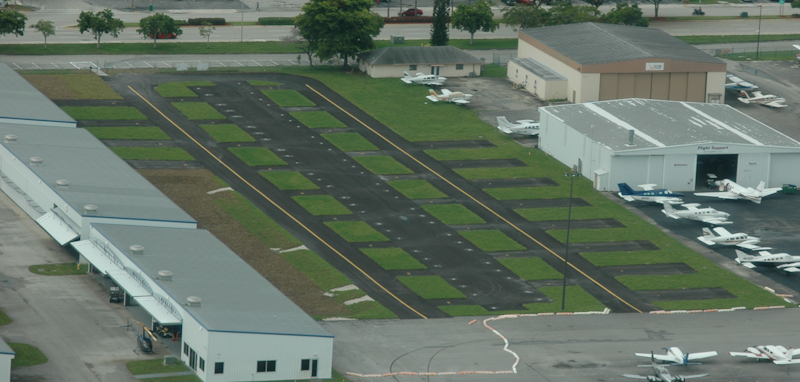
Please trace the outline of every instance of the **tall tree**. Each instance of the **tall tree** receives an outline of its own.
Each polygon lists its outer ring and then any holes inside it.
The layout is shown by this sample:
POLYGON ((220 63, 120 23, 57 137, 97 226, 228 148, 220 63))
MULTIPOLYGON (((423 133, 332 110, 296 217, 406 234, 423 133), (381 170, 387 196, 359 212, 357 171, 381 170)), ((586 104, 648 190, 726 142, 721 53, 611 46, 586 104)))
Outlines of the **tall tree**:
POLYGON ((493 13, 491 9, 491 4, 486 0, 480 0, 474 4, 459 4, 453 13, 452 18, 452 26, 457 29, 470 32, 470 44, 472 45, 474 41, 474 34, 479 30, 486 32, 493 32, 499 27, 499 22, 493 20, 493 13))
POLYGON ((646 2, 654 4, 655 10, 654 17, 657 18, 658 18, 658 14, 660 3, 664 0, 645 0, 646 2))
POLYGON ((40 20, 35 24, 28 26, 31 28, 42 34, 44 37, 44 48, 47 49, 46 41, 48 36, 56 34, 55 27, 53 21, 44 20, 40 20))
POLYGON ((202 37, 207 38, 207 48, 209 48, 210 44, 210 38, 213 33, 214 33, 215 29, 215 28, 210 22, 206 21, 204 21, 199 29, 199 33, 202 37))
POLYGON ((549 20, 547 25, 558 25, 579 23, 588 22, 593 22, 598 20, 601 12, 596 8, 592 6, 574 6, 570 3, 566 2, 559 2, 558 5, 552 7, 549 11, 549 20))
POLYGON ((515 6, 508 8, 503 15, 504 22, 514 30, 538 27, 548 25, 550 16, 547 10, 537 7, 519 4, 515 6))
POLYGON ((113 12, 109 9, 104 9, 103 11, 99 11, 96 13, 89 11, 84 11, 80 13, 78 20, 79 31, 82 35, 86 31, 92 33, 97 42, 97 48, 99 48, 102 35, 108 34, 115 38, 118 37, 119 33, 124 29, 124 23, 119 19, 113 18, 113 12))
POLYGON ((600 21, 604 23, 627 25, 645 27, 649 27, 649 20, 643 16, 643 13, 637 4, 630 6, 626 3, 618 3, 614 8, 601 17, 600 21))
POLYGON ((155 50, 157 39, 162 35, 169 36, 173 34, 177 36, 182 34, 182 30, 180 26, 176 24, 173 18, 167 15, 160 13, 155 14, 141 19, 137 31, 144 39, 152 38, 154 43, 153 47, 155 50))
POLYGON ((24 35, 25 23, 27 21, 27 17, 21 13, 17 11, 0 10, 0 35, 12 34, 16 36, 20 36, 24 35))
POLYGON ((302 7, 302 13, 295 18, 295 25, 301 35, 309 44, 310 49, 322 60, 338 57, 344 59, 344 66, 348 66, 348 58, 353 57, 358 53, 375 48, 373 38, 377 36, 384 25, 383 17, 369 11, 374 2, 370 0, 311 0, 302 7))
POLYGON ((290 30, 290 34, 286 36, 280 38, 282 44, 293 45, 299 49, 308 56, 309 61, 311 66, 313 66, 313 56, 314 52, 311 48, 310 44, 301 34, 299 30, 295 27, 290 30))
POLYGON ((449 20, 449 15, 448 0, 434 0, 434 6, 432 18, 433 18, 431 28, 431 35, 430 44, 433 46, 444 46, 448 44, 449 40, 449 33, 447 24, 449 20))

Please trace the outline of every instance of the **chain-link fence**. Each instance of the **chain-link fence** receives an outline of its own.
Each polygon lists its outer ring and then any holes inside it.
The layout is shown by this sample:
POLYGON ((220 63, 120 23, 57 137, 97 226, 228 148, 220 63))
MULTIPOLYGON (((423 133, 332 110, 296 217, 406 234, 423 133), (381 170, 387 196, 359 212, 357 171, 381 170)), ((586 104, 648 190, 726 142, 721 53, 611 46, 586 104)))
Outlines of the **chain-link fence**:
MULTIPOLYGON (((57 61, 47 62, 6 62, 12 69, 21 70, 53 70, 98 69, 102 70, 113 69, 165 69, 174 68, 179 71, 184 70, 206 70, 210 68, 268 67, 281 66, 309 66, 308 58, 295 59, 281 58, 254 60, 211 60, 197 61, 175 60, 149 60, 101 61, 61 62, 57 61)), ((313 65, 342 65, 342 62, 337 60, 322 62, 315 60, 313 65)))

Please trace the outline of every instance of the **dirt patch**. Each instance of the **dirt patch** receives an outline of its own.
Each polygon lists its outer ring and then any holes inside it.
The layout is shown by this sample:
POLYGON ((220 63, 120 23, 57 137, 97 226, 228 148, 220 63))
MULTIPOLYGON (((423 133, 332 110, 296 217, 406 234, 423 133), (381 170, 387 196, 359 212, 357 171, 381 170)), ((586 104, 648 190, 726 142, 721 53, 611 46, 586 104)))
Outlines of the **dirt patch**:
POLYGON ((222 187, 214 178, 213 174, 206 170, 149 170, 138 170, 146 178, 183 209, 198 221, 198 228, 207 229, 307 313, 313 316, 330 316, 353 314, 334 299, 323 296, 323 291, 277 253, 273 251, 262 241, 249 232, 246 228, 215 203, 215 199, 225 199, 234 197, 230 192, 220 192, 208 196, 207 191, 222 187))
POLYGON ((24 75, 23 77, 49 98, 63 100, 74 99, 89 100, 120 100, 123 98, 113 90, 96 74, 63 74, 41 75, 32 74, 34 75, 24 75))
POLYGON ((70 89, 66 81, 63 81, 59 76, 49 75, 24 75, 23 77, 49 99, 77 99, 81 96, 77 91, 70 89))

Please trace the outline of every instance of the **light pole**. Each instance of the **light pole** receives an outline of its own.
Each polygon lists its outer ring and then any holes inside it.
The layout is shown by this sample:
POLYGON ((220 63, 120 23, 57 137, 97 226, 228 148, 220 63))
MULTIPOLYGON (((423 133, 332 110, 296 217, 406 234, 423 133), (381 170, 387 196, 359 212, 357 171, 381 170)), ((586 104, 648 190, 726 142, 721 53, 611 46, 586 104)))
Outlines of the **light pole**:
POLYGON ((759 56, 760 35, 761 21, 763 9, 763 3, 760 3, 759 6, 760 10, 759 15, 759 24, 757 33, 758 33, 757 41, 756 60, 758 60, 759 56))
POLYGON ((570 178, 570 192, 568 214, 568 220, 566 240, 566 249, 565 253, 563 279, 562 298, 562 302, 561 311, 565 311, 566 291, 567 281, 567 277, 569 266, 568 258, 569 250, 569 242, 571 219, 571 210, 573 194, 573 190, 574 182, 575 178, 581 176, 578 172, 577 166, 573 166, 570 172, 564 172, 565 177, 570 178))

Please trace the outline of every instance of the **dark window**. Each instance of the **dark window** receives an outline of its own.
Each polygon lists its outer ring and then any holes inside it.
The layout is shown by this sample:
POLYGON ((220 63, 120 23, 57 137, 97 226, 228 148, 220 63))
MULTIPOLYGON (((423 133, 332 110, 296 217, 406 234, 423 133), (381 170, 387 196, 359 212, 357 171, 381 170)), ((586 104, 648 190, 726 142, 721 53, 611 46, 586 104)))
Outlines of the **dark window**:
POLYGON ((275 372, 276 370, 276 361, 274 360, 269 360, 271 361, 267 361, 267 372, 275 372))
POLYGON ((205 363, 204 359, 201 357, 200 356, 199 363, 199 368, 203 371, 204 371, 205 363))
POLYGON ((301 371, 306 371, 310 370, 310 359, 305 359, 301 360, 301 371))
POLYGON ((409 65, 409 70, 417 70, 417 65, 409 65))
POLYGON ((189 352, 189 348, 188 344, 184 343, 183 351, 184 355, 187 355, 188 357, 189 352))
POLYGON ((214 373, 217 374, 223 374, 224 372, 224 362, 216 362, 215 365, 214 373))
POLYGON ((463 70, 464 65, 462 64, 456 64, 456 70, 463 70))
POLYGON ((257 372, 265 372, 266 370, 266 365, 267 361, 257 361, 257 372))

